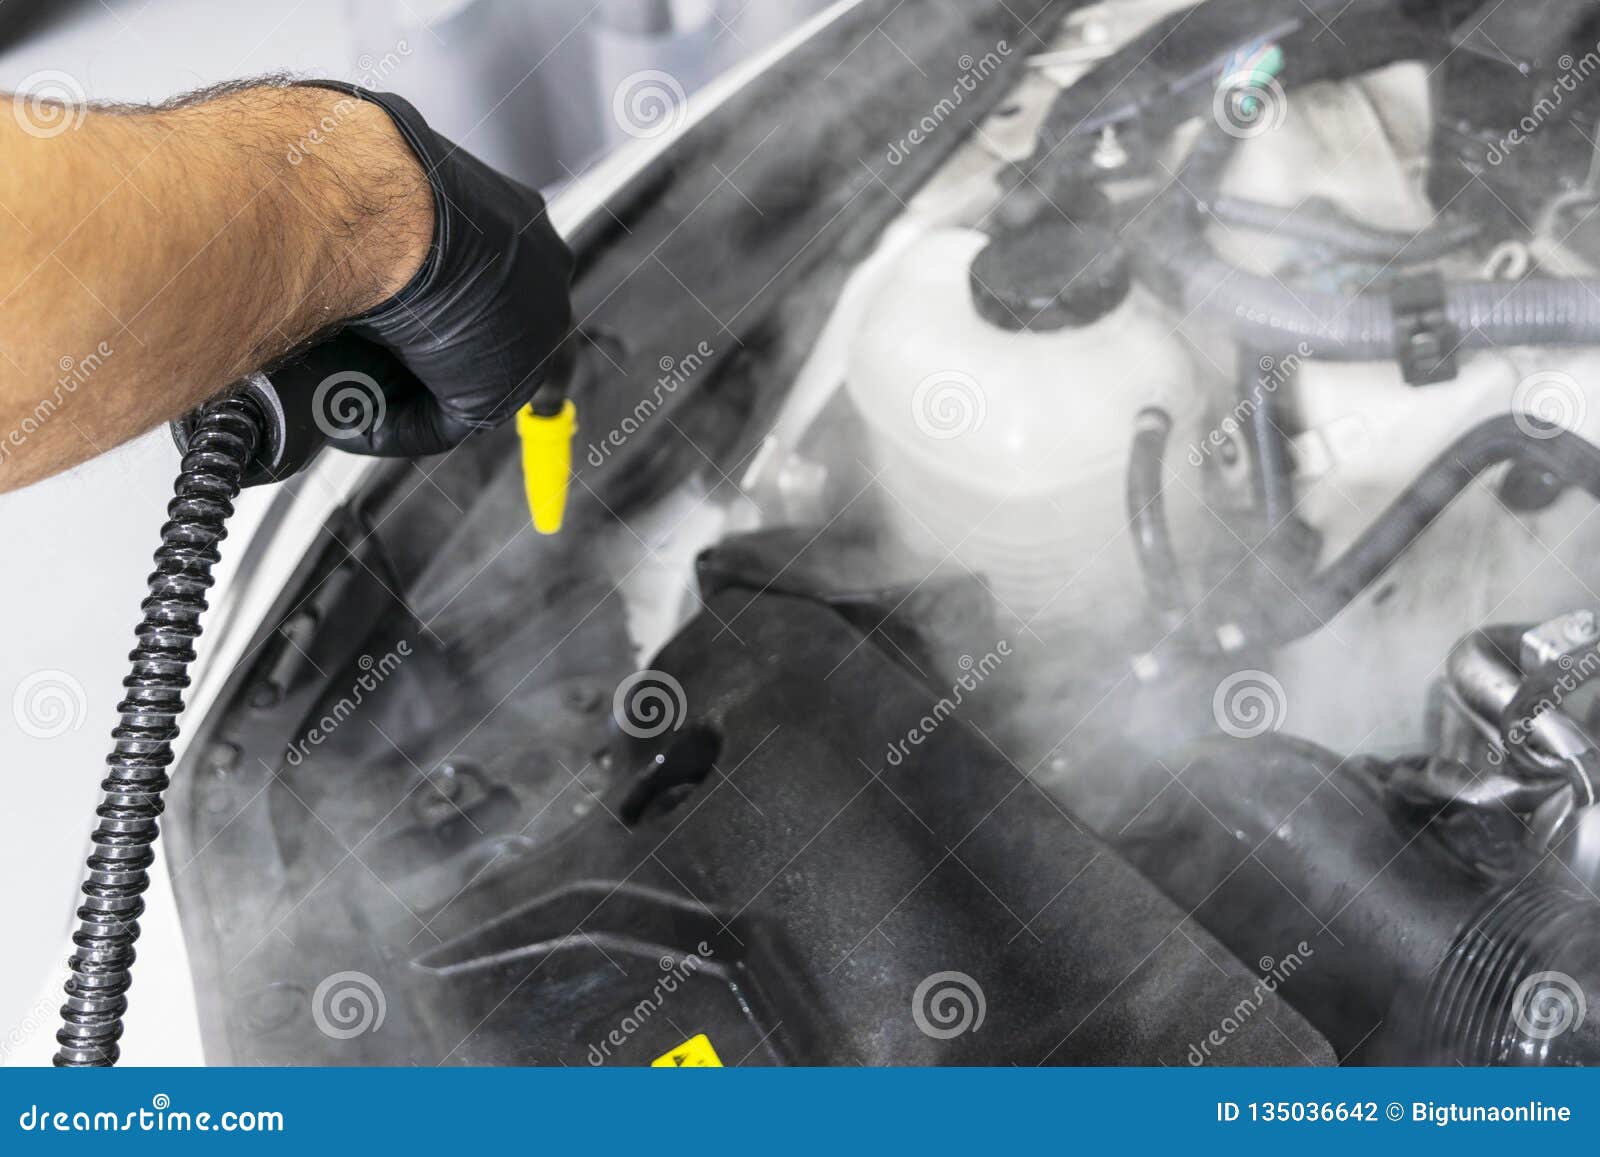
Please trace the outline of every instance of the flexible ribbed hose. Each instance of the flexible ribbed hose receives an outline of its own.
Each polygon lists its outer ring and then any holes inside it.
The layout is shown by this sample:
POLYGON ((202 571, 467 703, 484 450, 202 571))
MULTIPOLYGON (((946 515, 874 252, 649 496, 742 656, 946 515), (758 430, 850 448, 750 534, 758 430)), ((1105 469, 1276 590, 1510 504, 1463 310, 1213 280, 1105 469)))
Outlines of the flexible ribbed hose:
POLYGON ((146 890, 174 740, 202 616, 227 518, 264 428, 256 404, 242 397, 227 397, 208 404, 197 421, 181 464, 142 609, 117 727, 87 868, 62 1012, 57 1066, 109 1066, 116 1062, 146 890))
MULTIPOLYGON (((1393 359, 1399 353, 1394 306, 1389 292, 1374 290, 1351 297, 1305 287, 1289 288, 1274 278, 1248 272, 1214 255, 1202 239, 1167 236, 1159 247, 1147 248, 1175 280, 1178 305, 1184 312, 1227 327, 1243 346, 1288 350, 1303 342, 1313 356, 1327 360, 1363 361, 1393 359)), ((1469 350, 1517 346, 1590 345, 1600 342, 1600 279, 1563 280, 1531 277, 1517 283, 1454 281, 1445 283, 1444 310, 1459 337, 1456 349, 1469 350)))
MULTIPOLYGON (((1223 214, 1240 215, 1241 202, 1223 197, 1224 177, 1239 140, 1218 129, 1203 133, 1192 148, 1183 170, 1152 211, 1140 215, 1140 228, 1128 232, 1145 280, 1161 288, 1183 315, 1224 327, 1244 348, 1287 351, 1304 343, 1311 356, 1327 360, 1358 361, 1390 360, 1402 354, 1392 295, 1382 286, 1350 296, 1309 285, 1288 286, 1275 277, 1253 273, 1219 257, 1204 234, 1205 224, 1223 214)), ((1514 283, 1474 280, 1446 280, 1441 305, 1455 337, 1451 348, 1466 350, 1523 346, 1600 344, 1600 279, 1530 277, 1514 283)), ((1453 227, 1424 230, 1407 243, 1406 256, 1415 258, 1438 251, 1446 242, 1471 238, 1453 227)))

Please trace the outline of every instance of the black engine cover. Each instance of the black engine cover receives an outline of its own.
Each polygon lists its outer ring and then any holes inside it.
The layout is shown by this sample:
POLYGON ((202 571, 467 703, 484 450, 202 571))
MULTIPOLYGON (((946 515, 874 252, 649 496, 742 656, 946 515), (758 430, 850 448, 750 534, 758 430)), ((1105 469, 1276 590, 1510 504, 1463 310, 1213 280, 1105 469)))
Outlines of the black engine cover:
MULTIPOLYGON (((456 902, 452 917, 499 911, 510 894, 535 897, 453 938, 414 962, 419 1001, 438 1040, 467 1031, 453 1058, 470 1063, 647 1063, 690 1035, 706 1032, 727 1063, 893 1064, 1186 1063, 1190 1048, 1230 1016, 1258 979, 980 736, 952 718, 892 767, 883 754, 931 709, 936 697, 827 607, 800 597, 724 593, 660 655, 655 669, 681 683, 688 718, 635 755, 641 770, 609 809, 481 896, 456 902), (689 975, 665 995, 662 980, 689 975)), ((1330 1049, 1291 1009, 1273 998, 1218 1051, 1217 1060, 1255 1064, 1327 1062, 1330 1049)))

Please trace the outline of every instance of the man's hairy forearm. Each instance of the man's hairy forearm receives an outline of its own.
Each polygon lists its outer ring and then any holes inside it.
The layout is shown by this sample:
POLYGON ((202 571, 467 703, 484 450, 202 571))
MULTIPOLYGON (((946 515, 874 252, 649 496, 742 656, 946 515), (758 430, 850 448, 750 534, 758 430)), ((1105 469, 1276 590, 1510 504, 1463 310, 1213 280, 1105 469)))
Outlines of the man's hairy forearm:
POLYGON ((30 133, 24 118, 0 117, 0 387, 0 490, 14 489, 100 452, 174 416, 327 327, 387 300, 421 268, 433 232, 433 199, 421 167, 382 109, 338 92, 310 87, 257 86, 153 110, 90 109, 76 128, 47 137, 30 133))

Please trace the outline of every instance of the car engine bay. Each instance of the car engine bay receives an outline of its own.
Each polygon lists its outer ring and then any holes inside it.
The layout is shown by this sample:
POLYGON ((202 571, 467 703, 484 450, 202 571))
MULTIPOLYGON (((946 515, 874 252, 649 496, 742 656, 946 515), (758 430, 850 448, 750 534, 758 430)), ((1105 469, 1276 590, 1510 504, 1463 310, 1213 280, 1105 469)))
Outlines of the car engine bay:
POLYGON ((1588 1064, 1600 1058, 1600 901, 1599 676, 1600 408, 1587 404, 1600 373, 1600 12, 1584 1, 1152 0, 862 1, 710 106, 575 235, 575 481, 561 534, 531 534, 512 434, 497 430, 437 459, 382 466, 334 515, 189 742, 163 823, 211 1060, 243 1064, 647 1064, 702 1034, 725 1064, 1588 1064))

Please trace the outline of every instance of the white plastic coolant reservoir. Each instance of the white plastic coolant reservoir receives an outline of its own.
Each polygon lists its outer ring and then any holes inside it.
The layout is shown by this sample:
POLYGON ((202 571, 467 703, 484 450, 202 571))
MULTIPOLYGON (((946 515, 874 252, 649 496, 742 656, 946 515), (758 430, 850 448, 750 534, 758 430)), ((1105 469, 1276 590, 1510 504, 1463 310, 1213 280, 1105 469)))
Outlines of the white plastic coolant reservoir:
POLYGON ((889 518, 907 544, 939 560, 950 557, 986 578, 1003 607, 1038 625, 1091 618, 1095 626, 1113 628, 1141 611, 1144 596, 1125 505, 1126 475, 1137 415, 1148 406, 1165 409, 1174 422, 1166 456, 1166 508, 1175 528, 1199 505, 1199 471, 1191 463, 1201 412, 1189 351, 1150 298, 1098 263, 1101 255, 1078 236, 1011 237, 1006 254, 986 254, 977 281, 1017 277, 1010 285, 974 284, 974 260, 991 240, 980 231, 938 230, 910 247, 888 274, 853 343, 848 366, 848 392, 869 427, 889 518), (1053 261, 1058 247, 1077 248, 1079 260, 1053 261))

